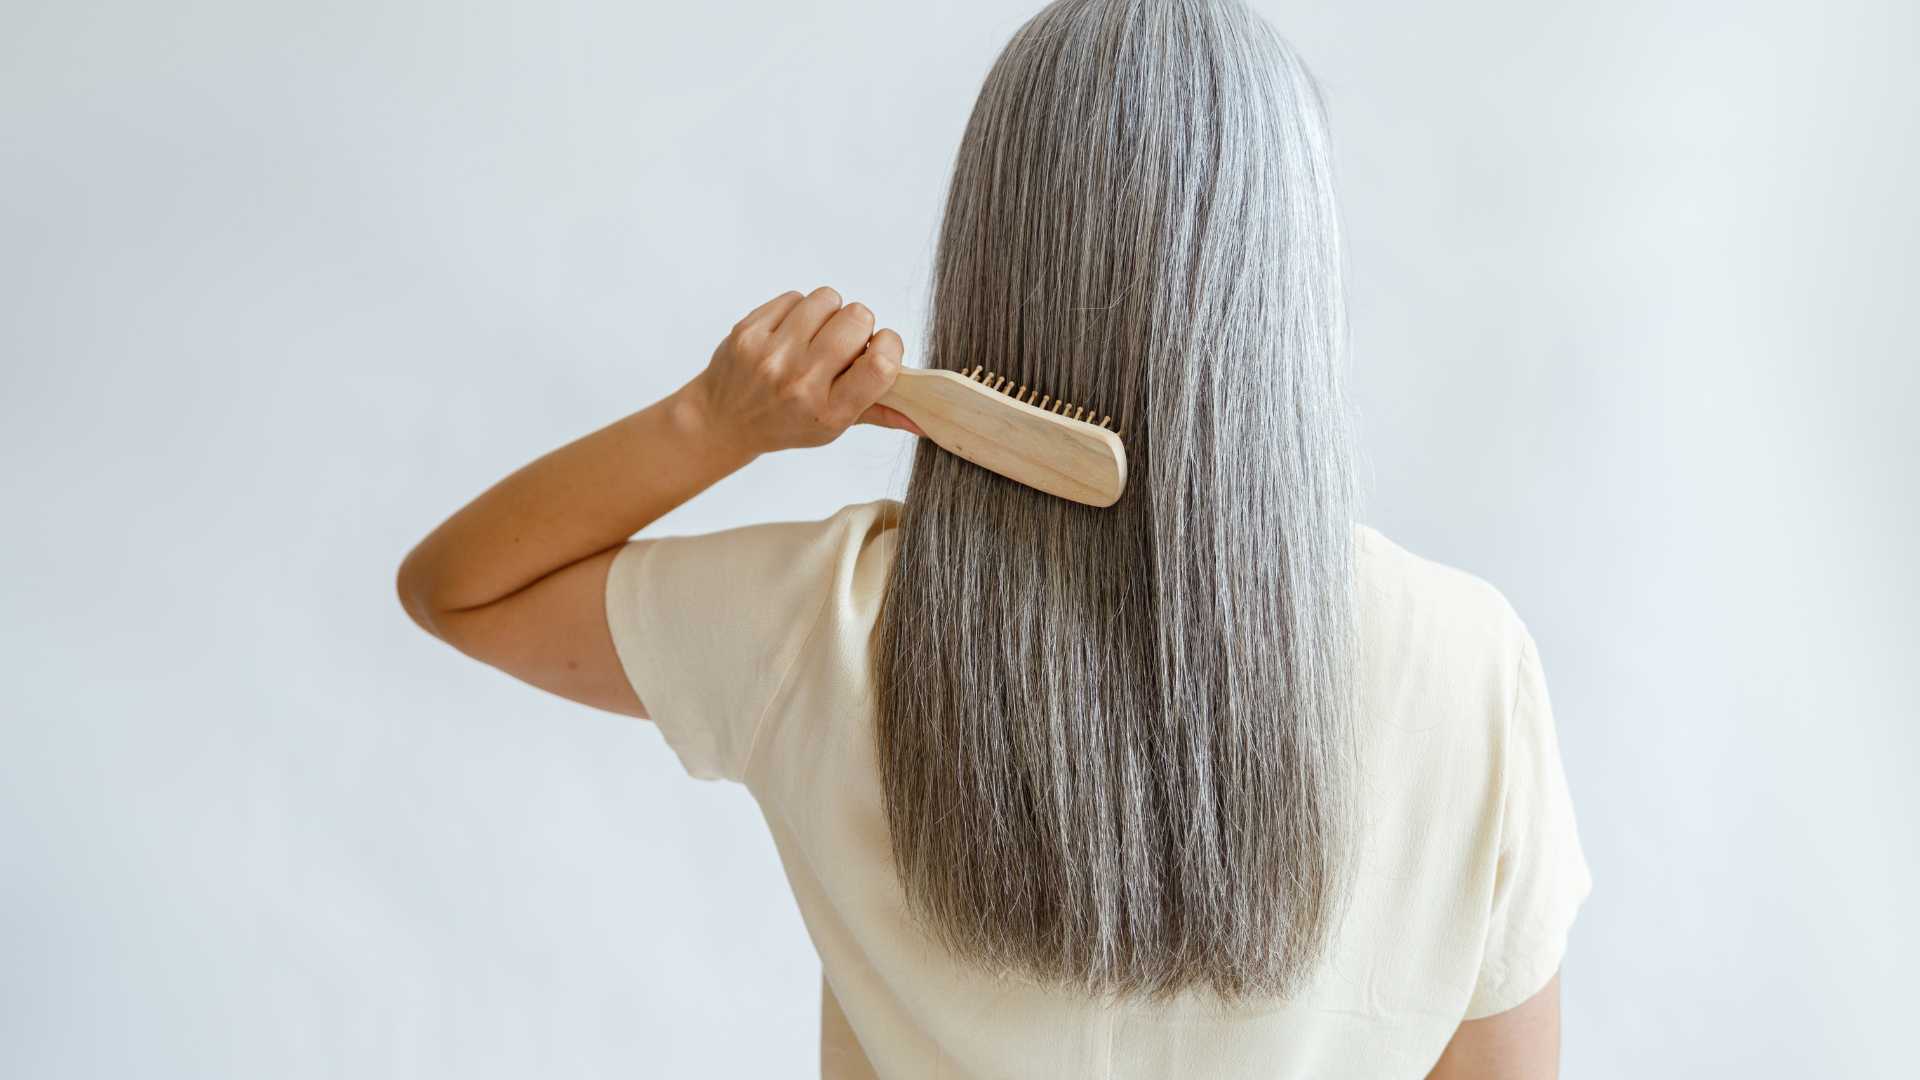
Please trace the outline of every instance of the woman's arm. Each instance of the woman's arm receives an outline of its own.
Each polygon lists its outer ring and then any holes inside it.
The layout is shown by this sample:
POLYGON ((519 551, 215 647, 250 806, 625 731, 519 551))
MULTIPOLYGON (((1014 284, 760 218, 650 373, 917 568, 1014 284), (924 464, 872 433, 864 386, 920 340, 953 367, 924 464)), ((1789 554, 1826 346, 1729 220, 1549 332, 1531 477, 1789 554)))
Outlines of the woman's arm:
POLYGON ((1479 1019, 1462 1022, 1427 1080, 1553 1080, 1558 1074, 1560 1040, 1559 976, 1557 972, 1537 994, 1512 1009, 1479 1019))
POLYGON ((914 430, 903 416, 875 403, 895 381, 904 349, 898 333, 885 329, 875 333, 873 313, 858 303, 842 306, 839 294, 824 286, 807 295, 787 292, 755 309, 734 326, 699 377, 659 402, 543 456, 499 481, 436 528, 405 557, 396 580, 401 604, 419 626, 467 654, 546 690, 608 710, 644 717, 644 708, 622 672, 604 619, 606 569, 626 539, 764 452, 830 442, 856 421, 914 430))

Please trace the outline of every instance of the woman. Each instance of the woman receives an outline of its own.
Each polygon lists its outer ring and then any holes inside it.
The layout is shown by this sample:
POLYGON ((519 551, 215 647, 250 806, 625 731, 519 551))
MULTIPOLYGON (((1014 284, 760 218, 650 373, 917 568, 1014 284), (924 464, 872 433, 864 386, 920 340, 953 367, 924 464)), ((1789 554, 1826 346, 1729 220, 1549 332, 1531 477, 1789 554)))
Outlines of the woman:
POLYGON ((742 781, 762 806, 824 969, 822 1072, 829 1076, 1541 1077, 1557 1070, 1559 961, 1587 887, 1538 654, 1522 620, 1487 582, 1415 556, 1356 520, 1344 400, 1341 256, 1322 111, 1312 79, 1273 30, 1235 0, 1060 0, 1020 29, 987 78, 958 155, 934 275, 928 367, 986 367, 1112 413, 1128 447, 1132 485, 1114 508, 1096 511, 1029 490, 920 442, 906 499, 850 506, 821 522, 767 524, 689 538, 628 538, 761 453, 827 443, 857 421, 913 429, 878 402, 900 369, 903 341, 828 287, 771 298, 733 326, 701 374, 668 398, 527 465, 453 515, 406 558, 398 588, 413 618, 460 650, 536 685, 596 707, 654 720, 691 775, 742 781))

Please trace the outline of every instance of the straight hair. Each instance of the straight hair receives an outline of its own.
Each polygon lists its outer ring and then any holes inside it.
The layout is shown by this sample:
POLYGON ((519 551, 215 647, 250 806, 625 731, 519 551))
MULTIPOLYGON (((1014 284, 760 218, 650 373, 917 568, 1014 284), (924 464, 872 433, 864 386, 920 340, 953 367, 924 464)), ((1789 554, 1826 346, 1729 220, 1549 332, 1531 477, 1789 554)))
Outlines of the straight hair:
POLYGON ((1202 987, 1229 999, 1290 996, 1300 990, 1327 949, 1343 905, 1353 848, 1354 485, 1341 375, 1346 341, 1339 238, 1322 101, 1312 77, 1275 30, 1238 0, 1059 0, 1019 28, 986 77, 957 154, 934 266, 925 354, 929 367, 984 368, 1115 417, 1129 456, 1130 486, 1115 507, 1094 510, 1025 488, 920 441, 875 638, 876 742, 891 848, 911 916, 954 955, 985 970, 1105 997, 1164 997, 1202 987))

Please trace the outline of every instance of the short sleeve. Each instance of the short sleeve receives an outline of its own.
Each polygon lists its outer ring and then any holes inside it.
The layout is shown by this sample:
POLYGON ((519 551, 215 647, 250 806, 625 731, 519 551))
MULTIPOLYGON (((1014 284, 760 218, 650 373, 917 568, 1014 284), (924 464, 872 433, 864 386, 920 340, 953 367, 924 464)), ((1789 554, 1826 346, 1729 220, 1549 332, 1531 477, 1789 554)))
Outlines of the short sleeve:
POLYGON ((604 596, 608 626, 620 664, 645 709, 690 776, 701 779, 743 780, 762 720, 791 673, 804 644, 838 590, 848 588, 850 564, 860 544, 887 505, 885 501, 848 507, 823 521, 767 523, 698 535, 631 540, 617 553, 609 569, 604 596))
POLYGON ((1541 662, 1533 638, 1522 629, 1513 700, 1502 755, 1502 813, 1491 917, 1480 975, 1466 1011, 1467 1020, 1488 1016, 1519 1006, 1544 987, 1560 967, 1573 918, 1591 890, 1591 876, 1581 848, 1541 662))

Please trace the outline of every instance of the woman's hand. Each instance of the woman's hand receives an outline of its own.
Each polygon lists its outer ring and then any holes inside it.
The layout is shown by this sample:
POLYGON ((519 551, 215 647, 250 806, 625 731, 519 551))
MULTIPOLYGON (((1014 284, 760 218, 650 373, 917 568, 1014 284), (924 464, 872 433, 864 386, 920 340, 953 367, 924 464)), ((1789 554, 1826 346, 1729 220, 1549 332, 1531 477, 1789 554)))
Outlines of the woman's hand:
POLYGON ((920 432, 903 414, 875 403, 891 388, 900 368, 904 348, 900 336, 890 328, 876 331, 873 313, 859 302, 844 305, 836 290, 823 286, 806 295, 789 290, 742 317, 716 349, 705 371, 680 392, 710 434, 746 455, 827 444, 856 422, 920 432))

